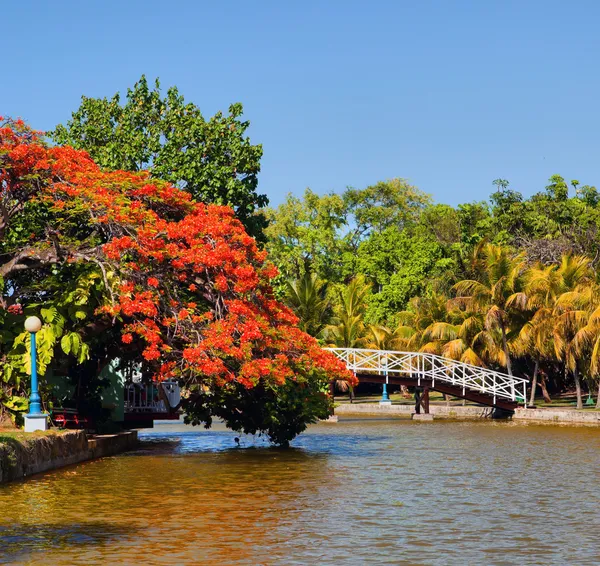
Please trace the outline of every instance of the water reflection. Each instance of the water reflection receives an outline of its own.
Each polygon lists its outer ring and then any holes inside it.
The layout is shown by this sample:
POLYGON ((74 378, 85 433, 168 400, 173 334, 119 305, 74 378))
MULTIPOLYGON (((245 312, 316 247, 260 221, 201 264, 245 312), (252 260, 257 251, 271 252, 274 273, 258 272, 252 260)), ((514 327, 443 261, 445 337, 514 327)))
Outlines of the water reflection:
POLYGON ((263 440, 241 436, 239 449, 231 432, 180 429, 169 426, 144 434, 143 448, 134 453, 84 464, 0 488, 0 562, 23 564, 54 561, 72 564, 126 563, 167 564, 598 564, 600 560, 595 539, 600 523, 595 482, 600 479, 600 431, 596 429, 515 426, 508 424, 353 420, 316 426, 296 440, 291 450, 269 450, 263 440), (44 527, 33 527, 35 516, 44 527))
POLYGON ((136 533, 130 529, 99 522, 93 522, 84 524, 22 524, 0 527, 0 563, 13 564, 25 558, 32 551, 45 551, 52 550, 58 546, 75 548, 91 545, 106 545, 136 533))

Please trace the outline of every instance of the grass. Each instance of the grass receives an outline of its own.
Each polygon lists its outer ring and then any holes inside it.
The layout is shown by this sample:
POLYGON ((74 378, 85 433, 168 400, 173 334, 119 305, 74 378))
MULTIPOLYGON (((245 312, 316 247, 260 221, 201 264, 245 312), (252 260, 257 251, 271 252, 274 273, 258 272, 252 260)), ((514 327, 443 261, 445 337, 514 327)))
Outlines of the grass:
POLYGON ((0 444, 8 444, 13 443, 16 441, 24 445, 28 441, 33 439, 57 435, 59 432, 54 430, 42 431, 38 431, 31 433, 27 433, 21 430, 11 429, 0 429, 0 444))
MULTIPOLYGON (((535 408, 548 408, 575 409, 576 405, 576 396, 575 392, 568 392, 561 395, 553 397, 551 403, 546 403, 541 396, 535 398, 535 408)), ((360 394, 354 398, 354 403, 373 403, 378 402, 381 398, 381 393, 360 394)), ((404 397, 400 392, 394 392, 389 395, 391 401, 396 404, 414 405, 414 399, 413 394, 408 398, 404 397)), ((434 404, 446 404, 443 394, 436 391, 430 391, 430 402, 434 404)), ((343 395, 338 392, 336 398, 336 403, 349 403, 348 395, 343 395)), ((463 400, 458 398, 450 397, 449 405, 454 406, 463 406, 463 400)), ((594 405, 587 407, 584 403, 583 411, 596 411, 595 404, 596 399, 593 395, 594 405)), ((464 404, 468 405, 477 405, 467 400, 464 404)), ((585 404, 587 397, 587 393, 583 400, 585 404)))

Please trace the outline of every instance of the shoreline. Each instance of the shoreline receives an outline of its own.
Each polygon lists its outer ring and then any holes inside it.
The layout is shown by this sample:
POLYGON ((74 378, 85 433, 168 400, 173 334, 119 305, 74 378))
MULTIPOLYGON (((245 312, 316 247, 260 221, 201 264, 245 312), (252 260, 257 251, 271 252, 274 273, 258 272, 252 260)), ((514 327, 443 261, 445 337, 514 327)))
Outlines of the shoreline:
MULTIPOLYGON (((585 411, 573 409, 549 408, 517 408, 512 415, 503 418, 517 422, 525 422, 555 424, 600 426, 600 411, 585 411)), ((355 416, 366 415, 411 417, 414 412, 413 404, 381 405, 377 403, 344 403, 336 406, 334 414, 340 416, 350 415, 355 416)), ((474 406, 438 405, 430 404, 430 414, 437 419, 471 420, 488 419, 494 418, 494 408, 487 406, 474 406)))
POLYGON ((132 450, 138 446, 138 435, 136 430, 109 435, 101 435, 89 436, 82 430, 61 432, 19 440, 7 440, 0 443, 0 484, 6 483, 26 478, 32 475, 61 468, 86 461, 94 460, 132 450))

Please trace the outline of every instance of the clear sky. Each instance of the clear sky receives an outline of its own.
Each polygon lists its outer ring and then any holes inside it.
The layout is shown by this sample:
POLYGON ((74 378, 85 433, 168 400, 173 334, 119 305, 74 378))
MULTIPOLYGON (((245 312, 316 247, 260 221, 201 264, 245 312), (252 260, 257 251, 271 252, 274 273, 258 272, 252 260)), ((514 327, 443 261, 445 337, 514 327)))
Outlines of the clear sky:
POLYGON ((236 101, 243 102, 252 141, 265 145, 259 189, 278 205, 288 191, 299 194, 308 186, 320 193, 352 186, 361 187, 390 177, 404 177, 440 201, 452 204, 488 198, 494 178, 502 177, 527 195, 542 189, 552 173, 600 186, 600 33, 600 3, 596 1, 511 0, 313 1, 194 1, 116 0, 12 1, 0 1, 0 41, 1 47, 0 114, 23 117, 37 129, 48 129, 67 120, 82 96, 109 96, 132 85, 144 72, 150 80, 159 76, 164 88, 176 84, 186 99, 199 105, 206 117, 236 101))

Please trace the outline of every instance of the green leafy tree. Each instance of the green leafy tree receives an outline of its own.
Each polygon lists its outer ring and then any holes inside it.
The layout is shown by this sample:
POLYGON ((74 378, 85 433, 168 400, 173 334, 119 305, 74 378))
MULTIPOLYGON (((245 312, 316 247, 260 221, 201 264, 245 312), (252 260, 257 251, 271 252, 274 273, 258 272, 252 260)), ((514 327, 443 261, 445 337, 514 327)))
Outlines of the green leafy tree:
MULTIPOLYGON (((299 329, 292 311, 274 298, 271 281, 277 271, 229 208, 194 202, 188 193, 166 182, 150 178, 147 172, 102 171, 85 152, 66 146, 49 147, 20 121, 0 121, 0 320, 0 411, 22 412, 31 370, 28 336, 23 327, 25 316, 40 314, 44 323, 38 335, 40 380, 43 386, 48 373, 72 377, 83 416, 93 416, 88 405, 97 398, 102 370, 117 357, 124 366, 134 362, 146 380, 177 379, 185 392, 181 406, 190 422, 209 424, 217 416, 238 430, 265 432, 275 443, 284 444, 307 425, 330 414, 331 400, 324 391, 332 380, 356 381, 338 358, 320 348, 316 340, 299 329)), ((47 390, 41 390, 46 409, 53 402, 47 390)))
POLYGON ((421 213, 431 202, 431 196, 410 185, 405 179, 395 178, 387 181, 382 181, 362 189, 349 188, 344 192, 343 197, 348 209, 348 213, 353 219, 352 223, 354 227, 349 236, 350 243, 356 248, 367 237, 374 232, 380 232, 389 227, 403 228, 415 224, 421 213))
POLYGON ((348 221, 344 201, 339 195, 331 194, 320 196, 307 188, 302 199, 288 194, 285 202, 275 209, 268 209, 266 213, 269 225, 265 232, 267 239, 267 248, 270 257, 280 269, 285 284, 286 279, 300 279, 309 271, 316 274, 320 279, 332 282, 340 282, 342 278, 343 259, 347 249, 343 236, 348 221))
POLYGON ((96 98, 82 97, 82 103, 66 124, 57 126, 50 134, 55 143, 86 150, 101 167, 108 170, 120 169, 130 171, 150 170, 153 177, 170 182, 186 190, 202 202, 232 206, 238 216, 253 235, 260 236, 264 227, 264 218, 257 212, 267 205, 267 198, 257 193, 262 145, 252 145, 246 134, 250 122, 241 120, 243 109, 241 103, 232 104, 227 115, 219 112, 207 120, 196 105, 186 102, 176 87, 170 87, 164 97, 161 92, 159 80, 152 89, 144 75, 127 93, 123 101, 119 93, 110 98, 96 98))
POLYGON ((376 232, 368 239, 361 244, 355 257, 355 272, 365 275, 375 286, 376 292, 370 296, 367 320, 376 323, 395 323, 395 313, 406 308, 409 299, 423 292, 429 279, 440 275, 454 263, 450 258, 444 258, 443 246, 424 233, 411 234, 408 230, 401 230, 392 225, 380 233, 376 232))

